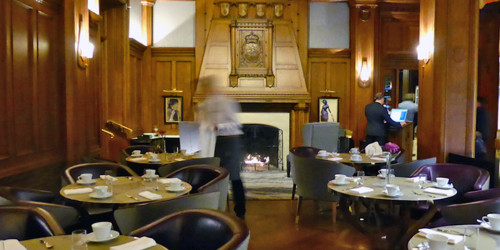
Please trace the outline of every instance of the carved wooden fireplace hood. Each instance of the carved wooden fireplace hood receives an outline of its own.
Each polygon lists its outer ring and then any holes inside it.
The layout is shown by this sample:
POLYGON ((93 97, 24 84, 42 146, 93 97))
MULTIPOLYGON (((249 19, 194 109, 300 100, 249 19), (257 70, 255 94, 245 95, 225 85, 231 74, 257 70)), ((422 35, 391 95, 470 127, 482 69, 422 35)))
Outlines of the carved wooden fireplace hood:
MULTIPOLYGON (((241 103, 276 103, 303 104, 310 103, 310 96, 307 90, 296 41, 290 21, 281 19, 268 20, 264 19, 239 19, 233 20, 222 18, 212 20, 208 36, 200 73, 200 79, 212 75, 216 80, 215 84, 218 92, 232 97, 241 103)), ((196 104, 206 98, 202 85, 198 84, 193 99, 196 104)))

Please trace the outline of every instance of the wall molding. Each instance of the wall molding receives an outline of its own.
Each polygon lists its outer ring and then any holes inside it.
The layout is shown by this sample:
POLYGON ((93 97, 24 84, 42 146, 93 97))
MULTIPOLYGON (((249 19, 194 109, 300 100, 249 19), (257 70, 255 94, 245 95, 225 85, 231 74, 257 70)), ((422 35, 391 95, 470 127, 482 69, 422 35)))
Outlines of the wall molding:
POLYGON ((159 48, 161 47, 154 48, 153 46, 152 51, 152 57, 156 57, 181 56, 195 56, 195 48, 193 47, 186 48, 180 47, 173 47, 169 48, 163 47, 159 48))

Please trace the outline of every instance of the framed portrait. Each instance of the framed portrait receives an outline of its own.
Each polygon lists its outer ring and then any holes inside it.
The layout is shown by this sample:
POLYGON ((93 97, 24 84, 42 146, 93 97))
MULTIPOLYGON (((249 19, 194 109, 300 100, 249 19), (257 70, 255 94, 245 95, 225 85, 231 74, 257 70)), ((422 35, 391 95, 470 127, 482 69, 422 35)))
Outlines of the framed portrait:
POLYGON ((325 97, 319 97, 318 99, 319 121, 320 122, 339 122, 339 98, 325 97))
POLYGON ((164 96, 164 123, 166 124, 179 123, 183 118, 183 98, 179 96, 164 96))

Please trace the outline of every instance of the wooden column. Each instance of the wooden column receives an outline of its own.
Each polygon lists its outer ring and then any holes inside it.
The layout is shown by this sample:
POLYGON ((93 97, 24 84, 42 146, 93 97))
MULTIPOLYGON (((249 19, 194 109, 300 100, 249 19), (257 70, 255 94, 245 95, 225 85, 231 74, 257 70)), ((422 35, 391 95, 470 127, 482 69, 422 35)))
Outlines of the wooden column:
POLYGON ((299 103, 294 106, 294 107, 291 114, 291 123, 290 134, 290 148, 291 148, 303 145, 302 138, 302 127, 304 124, 309 122, 309 104, 307 103, 299 103))
POLYGON ((351 47, 353 48, 351 58, 352 68, 354 68, 351 90, 352 102, 350 114, 350 120, 353 131, 353 139, 358 146, 359 141, 364 139, 367 121, 364 114, 365 106, 373 101, 375 89, 374 74, 373 75, 374 61, 375 36, 377 29, 376 21, 378 18, 378 9, 376 4, 370 3, 366 3, 372 1, 355 1, 351 6, 351 23, 353 27, 351 30, 351 47), (360 71, 363 58, 367 59, 368 67, 370 71, 370 78, 367 84, 363 85, 359 79, 360 71))
POLYGON ((448 153, 454 153, 468 156, 472 156, 474 152, 475 118, 476 102, 478 29, 479 13, 477 0, 421 0, 420 15, 420 44, 430 43, 434 45, 434 52, 430 54, 430 59, 421 61, 419 70, 420 76, 418 142, 418 158, 438 157, 438 162, 444 162, 448 153))
POLYGON ((147 46, 151 46, 153 41, 153 7, 156 1, 157 0, 143 0, 141 1, 142 9, 142 34, 143 38, 146 38, 146 44, 147 46))

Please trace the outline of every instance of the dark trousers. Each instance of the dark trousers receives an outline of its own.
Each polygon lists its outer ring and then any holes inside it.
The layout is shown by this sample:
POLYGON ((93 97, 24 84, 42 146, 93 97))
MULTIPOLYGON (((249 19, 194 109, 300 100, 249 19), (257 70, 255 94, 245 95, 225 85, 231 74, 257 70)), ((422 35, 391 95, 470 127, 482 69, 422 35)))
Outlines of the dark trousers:
POLYGON ((384 136, 376 136, 366 135, 365 142, 366 140, 366 146, 376 141, 378 142, 381 147, 383 147, 385 145, 386 141, 386 137, 384 136))
POLYGON ((234 206, 234 210, 237 216, 241 218, 244 218, 246 210, 246 206, 245 191, 240 176, 240 164, 243 159, 241 149, 241 140, 240 136, 218 136, 216 142, 215 151, 214 156, 221 158, 221 166, 227 169, 229 173, 232 186, 234 206))

